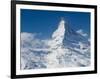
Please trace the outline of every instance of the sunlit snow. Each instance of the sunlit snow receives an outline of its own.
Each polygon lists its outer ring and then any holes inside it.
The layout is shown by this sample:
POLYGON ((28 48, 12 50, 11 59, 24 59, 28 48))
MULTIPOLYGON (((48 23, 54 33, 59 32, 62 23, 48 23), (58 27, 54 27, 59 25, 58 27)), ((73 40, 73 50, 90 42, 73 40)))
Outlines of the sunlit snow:
POLYGON ((74 33, 79 37, 79 39, 74 39, 73 36, 74 36, 73 33, 75 32, 71 33, 72 31, 68 34, 73 37, 67 37, 68 36, 66 32, 68 32, 65 30, 69 30, 71 29, 66 29, 67 25, 64 23, 66 23, 63 18, 62 18, 59 24, 57 29, 53 32, 51 36, 53 38, 46 40, 48 39, 44 40, 41 40, 35 37, 36 36, 35 32, 34 34, 25 32, 21 33, 21 69, 34 69, 38 68, 36 69, 43 68, 53 68, 70 67, 82 67, 89 66, 91 64, 90 61, 90 45, 88 39, 83 41, 79 40, 81 37, 81 39, 85 39, 85 35, 83 35, 79 34, 79 31, 74 33), (76 42, 71 42, 71 40, 73 40, 76 42), (70 38, 70 40, 68 39, 70 38), (88 40, 88 44, 87 42, 88 40), (67 39, 69 40, 66 40, 67 39))

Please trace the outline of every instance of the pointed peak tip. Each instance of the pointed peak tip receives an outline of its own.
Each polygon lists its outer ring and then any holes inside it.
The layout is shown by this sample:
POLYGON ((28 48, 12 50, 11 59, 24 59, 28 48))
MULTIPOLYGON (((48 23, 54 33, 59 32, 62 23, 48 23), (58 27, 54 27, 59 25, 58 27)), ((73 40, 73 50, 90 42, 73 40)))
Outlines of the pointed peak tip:
POLYGON ((61 22, 65 23, 65 21, 64 17, 61 17, 61 22))

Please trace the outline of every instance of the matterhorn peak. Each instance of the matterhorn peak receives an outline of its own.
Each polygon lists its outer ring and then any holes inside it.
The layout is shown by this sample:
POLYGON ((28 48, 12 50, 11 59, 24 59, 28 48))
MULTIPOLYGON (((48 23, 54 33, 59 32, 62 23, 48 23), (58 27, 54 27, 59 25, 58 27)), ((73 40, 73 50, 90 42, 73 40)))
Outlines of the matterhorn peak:
POLYGON ((61 20, 59 24, 57 29, 56 29, 52 35, 52 38, 54 38, 59 35, 62 36, 64 35, 65 29, 65 22, 63 18, 61 18, 61 20))
MULTIPOLYGON (((31 39, 31 41, 23 42, 26 40, 25 35, 21 34, 21 37, 23 37, 21 40, 21 42, 26 46, 21 45, 21 69, 35 69, 40 68, 38 69, 43 68, 53 68, 70 67, 85 67, 90 65, 91 64, 90 61, 91 56, 90 49, 90 41, 88 41, 88 39, 80 34, 76 32, 74 28, 71 28, 71 25, 68 24, 68 21, 65 22, 65 20, 62 16, 61 18, 58 25, 56 30, 53 32, 51 36, 52 38, 47 41, 46 42, 46 46, 49 46, 46 48, 41 48, 41 49, 37 47, 37 49, 34 49, 33 45, 34 41, 34 39, 31 39), (27 46, 28 45, 30 46, 27 46)), ((39 46, 41 45, 40 39, 39 41, 39 46)), ((31 36, 29 33, 28 36, 31 36)), ((38 43, 34 43, 37 44, 38 44, 38 43)), ((28 37, 27 39, 29 39, 28 37)), ((43 43, 42 44, 43 46, 43 43)))
POLYGON ((63 17, 61 17, 61 20, 62 24, 65 24, 65 21, 63 17))
POLYGON ((59 48, 60 47, 61 49, 61 45, 62 46, 65 33, 65 22, 63 18, 61 18, 61 21, 60 21, 57 29, 53 32, 51 41, 50 42, 50 47, 53 48, 59 48))

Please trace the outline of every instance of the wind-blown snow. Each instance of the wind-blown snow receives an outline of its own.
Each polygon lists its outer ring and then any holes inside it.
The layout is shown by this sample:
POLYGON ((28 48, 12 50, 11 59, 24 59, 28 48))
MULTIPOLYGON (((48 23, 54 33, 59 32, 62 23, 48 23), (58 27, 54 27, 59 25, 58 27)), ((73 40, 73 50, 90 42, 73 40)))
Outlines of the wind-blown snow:
POLYGON ((87 34, 82 31, 84 30, 80 29, 76 31, 78 33, 82 35, 83 36, 87 36, 87 34))
POLYGON ((87 35, 82 35, 82 33, 76 32, 67 26, 63 18, 60 22, 57 29, 53 32, 52 37, 51 39, 47 40, 41 40, 37 38, 36 37, 37 34, 36 33, 32 34, 34 33, 27 33, 25 32, 21 33, 21 69, 28 69, 45 68, 53 68, 70 67, 82 67, 89 66, 91 64, 90 61, 90 44, 88 40, 88 38, 84 37, 87 35))

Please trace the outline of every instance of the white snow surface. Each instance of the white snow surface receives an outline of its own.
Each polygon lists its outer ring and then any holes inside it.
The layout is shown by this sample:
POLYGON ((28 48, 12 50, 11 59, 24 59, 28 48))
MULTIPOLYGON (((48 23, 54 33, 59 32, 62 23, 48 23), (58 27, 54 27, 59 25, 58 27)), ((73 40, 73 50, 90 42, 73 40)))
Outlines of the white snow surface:
POLYGON ((35 38, 36 34, 28 33, 24 32, 26 33, 21 33, 21 69, 28 69, 45 68, 53 68, 70 67, 82 67, 89 66, 91 64, 90 61, 90 46, 88 46, 86 47, 86 45, 79 41, 79 43, 77 45, 80 47, 78 48, 71 48, 73 47, 68 48, 64 48, 63 43, 65 32, 66 28, 65 30, 65 23, 64 19, 61 19, 60 23, 59 24, 57 29, 53 32, 52 37, 51 39, 47 40, 42 40, 35 38), (85 46, 86 48, 84 48, 85 46))

